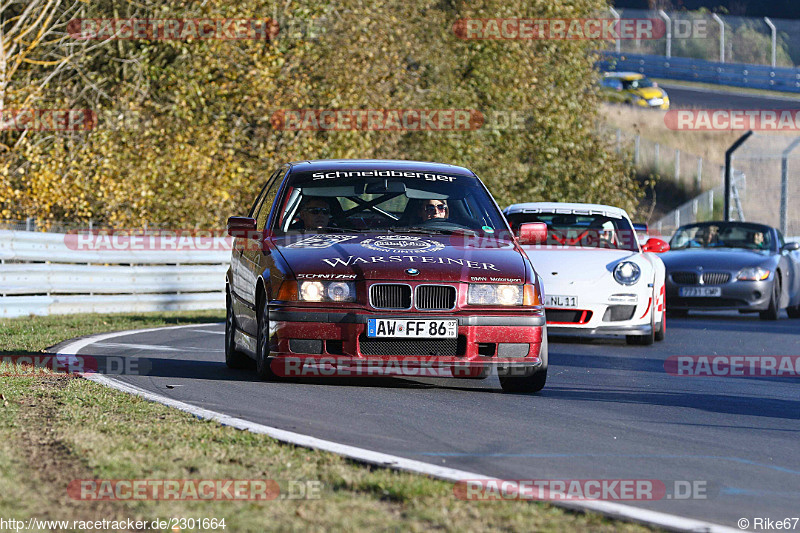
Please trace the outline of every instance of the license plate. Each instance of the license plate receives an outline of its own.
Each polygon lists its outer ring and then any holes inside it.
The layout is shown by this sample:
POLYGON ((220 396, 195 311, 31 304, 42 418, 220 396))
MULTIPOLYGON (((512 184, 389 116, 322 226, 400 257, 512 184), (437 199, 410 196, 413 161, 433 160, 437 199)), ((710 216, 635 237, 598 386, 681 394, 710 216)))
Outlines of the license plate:
POLYGON ((546 299, 545 304, 546 307, 551 307, 574 308, 578 306, 578 300, 577 296, 546 295, 546 299))
POLYGON ((368 319, 367 337, 402 338, 456 338, 458 322, 456 319, 425 320, 409 319, 368 319))
POLYGON ((721 287, 681 287, 679 290, 679 296, 684 297, 720 297, 722 292, 721 287))

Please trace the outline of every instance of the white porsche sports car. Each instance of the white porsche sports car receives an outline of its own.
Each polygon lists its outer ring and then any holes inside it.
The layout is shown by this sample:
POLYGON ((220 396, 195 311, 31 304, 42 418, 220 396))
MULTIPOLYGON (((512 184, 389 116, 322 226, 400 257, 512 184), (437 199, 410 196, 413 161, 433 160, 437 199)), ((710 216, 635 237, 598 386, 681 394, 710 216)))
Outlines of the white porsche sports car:
POLYGON ((642 246, 638 243, 635 230, 626 212, 620 208, 602 205, 573 203, 524 203, 509 206, 504 213, 514 231, 523 223, 542 222, 547 225, 547 239, 537 244, 523 247, 543 281, 547 325, 550 333, 624 335, 628 344, 648 345, 665 337, 665 266, 656 254, 668 250, 670 245, 659 239, 651 238, 642 246))

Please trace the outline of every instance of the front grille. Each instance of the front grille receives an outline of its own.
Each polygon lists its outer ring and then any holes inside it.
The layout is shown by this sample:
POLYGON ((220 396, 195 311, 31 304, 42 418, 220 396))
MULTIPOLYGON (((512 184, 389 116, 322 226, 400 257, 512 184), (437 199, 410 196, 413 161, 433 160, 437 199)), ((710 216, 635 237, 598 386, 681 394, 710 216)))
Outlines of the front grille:
POLYGON ((455 307, 456 299, 456 290, 454 286, 440 285, 421 285, 416 288, 416 294, 415 307, 420 310, 450 310, 455 307))
POLYGON ((694 285, 698 283, 698 274, 694 272, 673 272, 671 275, 672 279, 676 284, 685 285, 694 285))
POLYGON ((709 285, 718 285, 726 283, 730 280, 732 274, 725 272, 704 272, 702 276, 703 283, 709 285))
POLYGON ((748 308, 748 302, 740 299, 712 297, 702 297, 682 298, 678 297, 667 301, 667 308, 669 309, 671 305, 677 308, 707 308, 711 309, 716 308, 748 308))
POLYGON ((372 306, 377 309, 397 310, 404 309, 409 309, 411 306, 411 288, 409 285, 397 284, 375 284, 370 287, 370 302, 372 306))
POLYGON ((372 339, 362 335, 359 339, 359 348, 362 355, 384 355, 407 356, 459 356, 464 355, 466 343, 464 337, 445 339, 404 339, 400 340, 390 339, 372 339))
POLYGON ((590 320, 592 315, 592 311, 582 310, 546 309, 546 319, 548 323, 552 322, 557 323, 584 324, 590 320))

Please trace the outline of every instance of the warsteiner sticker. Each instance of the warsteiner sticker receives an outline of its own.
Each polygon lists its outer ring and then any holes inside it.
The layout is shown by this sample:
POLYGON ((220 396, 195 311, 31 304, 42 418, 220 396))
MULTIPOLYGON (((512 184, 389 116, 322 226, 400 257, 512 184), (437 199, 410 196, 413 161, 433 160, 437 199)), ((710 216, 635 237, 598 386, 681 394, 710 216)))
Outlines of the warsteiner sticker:
POLYGON ((440 251, 444 248, 443 244, 437 241, 431 240, 426 240, 416 236, 403 236, 389 235, 387 236, 382 236, 372 239, 364 239, 360 244, 365 247, 372 250, 378 251, 410 254, 426 252, 427 253, 440 251))
POLYGON ((300 248, 321 249, 328 248, 335 245, 355 238, 355 235, 334 235, 325 234, 321 235, 315 235, 307 237, 286 246, 288 248, 300 248))
POLYGON ((382 256, 360 257, 350 255, 346 258, 341 257, 325 258, 321 260, 335 269, 338 266, 348 267, 352 265, 361 264, 394 263, 437 264, 449 265, 448 266, 456 265, 470 269, 500 271, 495 264, 483 262, 467 260, 462 258, 450 258, 446 257, 405 255, 401 256, 382 256))

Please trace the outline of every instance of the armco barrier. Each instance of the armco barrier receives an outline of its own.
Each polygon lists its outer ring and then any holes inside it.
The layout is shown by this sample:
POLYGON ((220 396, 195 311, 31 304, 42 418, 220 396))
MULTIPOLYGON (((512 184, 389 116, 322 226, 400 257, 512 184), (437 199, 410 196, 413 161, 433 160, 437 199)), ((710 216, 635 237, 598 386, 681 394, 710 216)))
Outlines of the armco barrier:
POLYGON ((225 300, 224 291, 225 275, 230 259, 230 239, 205 239, 198 248, 207 247, 211 249, 173 250, 83 250, 68 246, 66 234, 0 230, 0 317, 7 318, 34 315, 90 313, 138 312, 168 310, 223 309, 225 300))
POLYGON ((725 85, 796 93, 800 93, 800 68, 773 67, 758 65, 714 62, 689 58, 610 52, 599 52, 603 58, 598 63, 598 68, 602 71, 628 71, 644 73, 651 77, 725 85))

